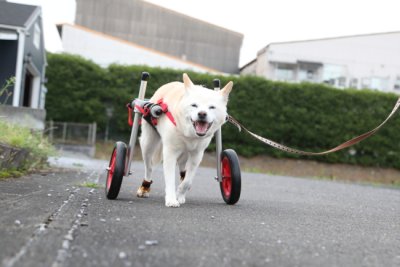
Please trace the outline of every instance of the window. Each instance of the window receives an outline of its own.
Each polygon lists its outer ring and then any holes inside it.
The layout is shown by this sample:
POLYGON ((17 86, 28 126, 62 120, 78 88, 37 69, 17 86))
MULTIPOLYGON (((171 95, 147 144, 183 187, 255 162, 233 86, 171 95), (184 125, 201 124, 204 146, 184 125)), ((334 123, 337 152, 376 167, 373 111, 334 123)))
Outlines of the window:
POLYGON ((345 66, 339 65, 329 64, 325 64, 323 67, 323 72, 322 77, 324 82, 329 83, 330 83, 331 80, 335 80, 340 78, 341 77, 345 77, 346 70, 345 66))
POLYGON ((38 49, 40 49, 40 43, 41 35, 41 31, 39 26, 37 22, 34 26, 33 41, 34 46, 38 49))
POLYGON ((370 88, 373 89, 379 90, 383 91, 388 89, 388 79, 384 78, 373 77, 371 80, 371 84, 370 88))
POLYGON ((298 72, 298 80, 301 81, 313 81, 314 79, 314 71, 312 70, 308 70, 300 69, 298 72))
POLYGON ((361 88, 370 88, 370 79, 368 78, 362 78, 361 83, 361 88))
POLYGON ((293 81, 294 79, 294 67, 288 64, 277 64, 275 68, 275 79, 281 81, 293 81))
POLYGON ((349 87, 354 88, 358 88, 358 79, 356 78, 352 78, 350 81, 349 87))
POLYGON ((276 70, 276 79, 279 80, 285 81, 289 81, 293 80, 293 70, 289 69, 279 68, 277 69, 276 70))
POLYGON ((338 86, 343 88, 344 87, 346 86, 346 77, 339 77, 338 80, 338 86))
POLYGON ((314 76, 314 71, 312 70, 308 70, 307 73, 307 79, 312 80, 314 76))
POLYGON ((397 76, 394 83, 394 89, 396 90, 400 90, 400 76, 397 76))
POLYGON ((297 73, 296 77, 297 81, 302 82, 302 81, 313 82, 318 82, 322 81, 320 76, 323 65, 319 62, 305 61, 300 60, 298 61, 297 62, 297 73))
POLYGON ((366 88, 373 89, 377 90, 384 91, 388 89, 389 80, 388 78, 376 77, 370 77, 366 78, 363 78, 362 81, 362 85, 361 83, 362 88, 366 88))

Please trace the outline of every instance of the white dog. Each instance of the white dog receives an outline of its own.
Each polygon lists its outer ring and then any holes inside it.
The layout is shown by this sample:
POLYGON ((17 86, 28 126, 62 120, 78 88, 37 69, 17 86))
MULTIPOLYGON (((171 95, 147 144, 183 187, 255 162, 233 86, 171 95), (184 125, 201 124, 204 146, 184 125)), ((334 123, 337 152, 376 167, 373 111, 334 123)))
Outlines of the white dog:
POLYGON ((151 177, 153 165, 163 160, 163 167, 165 182, 165 205, 168 207, 178 207, 185 202, 185 194, 190 189, 196 171, 202 159, 205 150, 208 146, 214 134, 226 120, 227 114, 226 108, 228 100, 228 96, 234 83, 230 82, 221 90, 217 91, 211 90, 198 85, 194 85, 186 73, 182 75, 184 83, 178 82, 171 82, 159 88, 150 100, 153 104, 161 100, 168 106, 168 110, 174 119, 170 118, 164 114, 159 118, 156 126, 156 130, 147 122, 143 120, 140 142, 145 168, 145 177, 142 185, 137 192, 137 197, 148 197, 152 181, 151 177), (175 169, 178 164, 181 175, 181 182, 177 189, 175 185, 175 169))

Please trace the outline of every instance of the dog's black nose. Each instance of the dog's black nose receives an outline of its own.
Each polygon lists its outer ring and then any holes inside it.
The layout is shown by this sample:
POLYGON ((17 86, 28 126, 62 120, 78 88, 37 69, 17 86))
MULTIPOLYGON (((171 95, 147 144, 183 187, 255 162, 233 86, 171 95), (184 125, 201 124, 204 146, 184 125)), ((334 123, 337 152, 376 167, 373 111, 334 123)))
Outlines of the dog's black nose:
POLYGON ((198 117, 200 120, 204 120, 207 116, 207 113, 203 111, 199 111, 201 112, 198 112, 198 117))

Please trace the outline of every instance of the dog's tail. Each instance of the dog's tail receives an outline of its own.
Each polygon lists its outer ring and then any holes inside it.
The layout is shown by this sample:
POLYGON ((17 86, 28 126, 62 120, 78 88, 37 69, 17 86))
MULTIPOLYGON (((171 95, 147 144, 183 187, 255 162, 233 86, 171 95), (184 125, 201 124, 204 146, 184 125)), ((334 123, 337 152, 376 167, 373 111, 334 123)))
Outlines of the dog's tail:
POLYGON ((163 156, 163 147, 161 141, 157 146, 157 148, 156 148, 152 158, 152 162, 153 166, 158 164, 161 163, 163 156))

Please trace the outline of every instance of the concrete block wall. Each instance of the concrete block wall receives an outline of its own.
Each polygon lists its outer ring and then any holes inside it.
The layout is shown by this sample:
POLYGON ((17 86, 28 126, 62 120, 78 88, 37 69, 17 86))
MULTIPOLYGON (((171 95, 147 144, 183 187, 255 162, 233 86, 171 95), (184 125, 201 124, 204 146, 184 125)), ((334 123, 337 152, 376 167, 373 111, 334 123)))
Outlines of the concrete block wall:
POLYGON ((36 109, 24 107, 17 107, 5 105, 0 105, 0 120, 4 120, 21 126, 27 127, 31 129, 38 130, 44 130, 45 126, 46 110, 42 109, 36 109))

